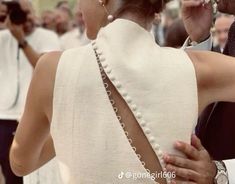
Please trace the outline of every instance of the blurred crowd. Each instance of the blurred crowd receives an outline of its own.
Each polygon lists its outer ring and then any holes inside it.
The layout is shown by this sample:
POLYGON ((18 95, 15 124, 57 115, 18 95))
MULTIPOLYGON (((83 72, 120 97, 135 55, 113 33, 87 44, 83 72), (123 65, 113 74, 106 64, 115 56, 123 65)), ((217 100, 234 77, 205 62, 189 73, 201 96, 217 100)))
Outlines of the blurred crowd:
MULTIPOLYGON (((40 15, 36 15, 32 4, 26 0, 20 0, 22 9, 27 13, 25 23, 14 23, 14 19, 5 15, 9 13, 6 6, 0 5, 0 52, 1 56, 0 61, 0 85, 2 88, 0 91, 0 132, 2 129, 1 140, 9 140, 0 145, 0 151, 1 160, 8 160, 8 153, 1 150, 8 150, 13 138, 11 135, 14 133, 22 113, 27 92, 34 68, 41 55, 46 52, 58 50, 64 50, 85 45, 90 42, 86 35, 85 27, 78 4, 72 8, 67 0, 59 1, 54 8, 43 11, 40 15)), ((180 13, 180 2, 176 0, 168 3, 162 14, 156 14, 154 23, 151 32, 155 39, 158 45, 179 48, 183 46, 187 41, 188 35, 184 26, 180 13)), ((225 45, 228 39, 229 28, 234 21, 234 16, 215 12, 213 24, 211 29, 213 44, 213 51, 223 53, 225 45)), ((8 183, 22 183, 22 178, 13 178, 8 167, 9 163, 0 163, 0 170, 11 179, 8 183)), ((56 171, 48 169, 48 172, 54 172, 56 171)), ((0 175, 0 183, 3 178, 0 175)))
MULTIPOLYGON (((64 0, 58 2, 53 9, 44 10, 40 15, 34 17, 34 22, 36 27, 41 27, 52 31, 56 33, 58 37, 60 44, 61 49, 64 50, 75 47, 84 45, 88 43, 89 41, 85 33, 85 26, 82 17, 82 15, 77 5, 72 9, 68 1, 64 0)), ((157 43, 162 46, 166 46, 178 48, 182 46, 188 35, 185 29, 180 13, 180 1, 175 0, 169 2, 166 6, 165 10, 160 14, 156 14, 155 21, 151 32, 154 36, 157 43)), ((214 23, 212 26, 212 30, 214 44, 213 44, 215 52, 216 51, 222 52, 227 39, 228 30, 230 26, 233 21, 234 17, 233 15, 228 15, 220 13, 215 13, 214 18, 214 23)), ((5 29, 6 27, 4 23, 0 22, 0 29, 5 29)))
MULTIPOLYGON (((33 20, 35 27, 39 27, 55 32, 58 36, 58 38, 60 42, 60 46, 62 50, 84 45, 88 43, 89 41, 85 33, 85 28, 81 13, 78 6, 76 5, 72 10, 71 8, 68 1, 59 1, 54 8, 55 9, 46 10, 41 13, 41 15, 37 16, 33 13, 34 15, 33 20)), ((6 29, 6 25, 2 22, 0 22, 0 29, 6 29)), ((35 7, 32 7, 32 11, 34 12, 35 7)))

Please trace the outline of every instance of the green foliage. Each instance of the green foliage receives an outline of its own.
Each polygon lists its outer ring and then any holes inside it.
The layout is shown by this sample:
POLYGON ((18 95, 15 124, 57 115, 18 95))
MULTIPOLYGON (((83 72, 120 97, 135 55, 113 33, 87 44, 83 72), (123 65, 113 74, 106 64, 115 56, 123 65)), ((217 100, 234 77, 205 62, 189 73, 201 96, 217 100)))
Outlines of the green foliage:
MULTIPOLYGON (((58 1, 61 1, 59 0, 32 0, 34 7, 37 13, 38 14, 39 14, 45 10, 52 10, 54 8, 58 1)), ((68 0, 71 8, 72 11, 74 6, 75 5, 77 0, 68 0)))

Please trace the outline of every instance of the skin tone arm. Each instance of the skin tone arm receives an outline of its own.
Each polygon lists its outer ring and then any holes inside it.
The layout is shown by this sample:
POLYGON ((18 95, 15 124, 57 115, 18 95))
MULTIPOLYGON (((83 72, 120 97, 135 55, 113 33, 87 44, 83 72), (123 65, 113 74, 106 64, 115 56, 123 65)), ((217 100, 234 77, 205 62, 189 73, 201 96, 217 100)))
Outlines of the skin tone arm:
POLYGON ((47 162, 55 156, 55 153, 52 139, 50 135, 50 126, 52 111, 52 103, 54 86, 55 76, 58 61, 61 53, 55 52, 48 55, 43 56, 37 66, 35 70, 34 74, 29 90, 27 98, 25 110, 21 121, 18 126, 14 140, 11 148, 10 155, 10 162, 12 169, 17 175, 22 176, 27 174, 38 168, 47 162))
MULTIPOLYGON (((51 138, 50 137, 50 125, 52 113, 52 104, 55 75, 60 53, 51 53, 42 57, 35 71, 33 79, 29 91, 25 111, 16 133, 10 153, 10 161, 12 169, 16 174, 21 176, 29 173, 38 168, 52 158, 55 154, 51 138), (48 149, 44 148, 48 147, 48 149)), ((232 92, 235 90, 235 73, 233 72, 235 69, 235 60, 234 58, 210 52, 187 52, 192 60, 195 67, 197 77, 199 97, 200 111, 211 102, 220 100, 235 101, 235 93, 232 92)))
POLYGON ((201 113, 204 108, 208 105, 214 102, 220 101, 235 102, 235 72, 234 74, 235 66, 235 58, 227 56, 217 53, 213 52, 201 51, 187 51, 188 54, 192 61, 194 65, 197 79, 198 90, 199 102, 199 113, 201 113))
MULTIPOLYGON (((230 57, 224 56, 220 54, 209 52, 189 52, 189 55, 193 61, 196 70, 197 80, 198 78, 199 95, 200 99, 199 104, 199 113, 209 104, 215 101, 234 101, 235 93, 235 78, 234 74, 235 67, 234 58, 230 57), (204 60, 203 57, 207 57, 204 60)), ((179 141, 174 145, 176 149, 185 154, 188 158, 183 158, 179 156, 175 155, 165 154, 165 160, 167 164, 168 162, 167 169, 170 171, 175 171, 178 176, 184 179, 192 181, 188 183, 197 184, 213 184, 216 173, 216 168, 214 163, 210 157, 209 153, 205 150, 201 144, 200 140, 194 135, 192 139, 192 145, 187 144, 179 141)), ((180 181, 174 181, 178 184, 184 184, 180 181)))
MULTIPOLYGON (((175 155, 167 155, 166 153, 165 160, 168 165, 167 167, 169 171, 174 170, 177 175, 187 180, 191 180, 191 183, 210 184, 214 183, 214 178, 216 174, 216 168, 214 163, 210 157, 209 153, 205 150, 201 144, 200 140, 193 134, 191 145, 179 141, 174 145, 176 149, 185 154, 188 157, 186 158, 179 157, 175 155)), ((212 22, 212 7, 210 3, 203 6, 204 0, 181 0, 182 6, 182 17, 186 30, 189 35, 190 39, 199 43, 207 38, 210 34, 210 30, 212 22)), ((180 180, 175 182, 178 184, 181 184, 180 180)), ((199 107, 199 109, 203 109, 203 107, 199 107)))

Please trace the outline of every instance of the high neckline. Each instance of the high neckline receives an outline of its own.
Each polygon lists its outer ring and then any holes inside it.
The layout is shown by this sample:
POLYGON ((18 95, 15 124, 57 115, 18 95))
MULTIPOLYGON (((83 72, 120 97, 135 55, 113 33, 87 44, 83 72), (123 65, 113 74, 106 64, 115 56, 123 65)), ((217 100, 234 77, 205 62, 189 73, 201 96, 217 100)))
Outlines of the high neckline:
POLYGON ((143 35, 149 37, 155 44, 155 40, 153 35, 147 30, 137 23, 131 20, 126 19, 122 18, 117 18, 119 19, 115 19, 115 20, 104 27, 99 31, 97 38, 98 39, 103 36, 103 33, 107 34, 111 36, 116 36, 120 37, 120 36, 127 41, 130 39, 136 39, 136 36, 143 35))

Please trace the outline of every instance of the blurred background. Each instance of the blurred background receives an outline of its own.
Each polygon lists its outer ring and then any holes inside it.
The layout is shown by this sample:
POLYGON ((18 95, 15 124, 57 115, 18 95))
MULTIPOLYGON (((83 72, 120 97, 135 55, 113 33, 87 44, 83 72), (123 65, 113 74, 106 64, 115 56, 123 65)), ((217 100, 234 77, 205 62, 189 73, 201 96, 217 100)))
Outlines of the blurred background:
MULTIPOLYGON (((61 44, 61 49, 64 50, 75 47, 83 45, 88 43, 89 41, 86 36, 85 31, 85 26, 82 17, 82 15, 77 4, 78 0, 31 0, 35 14, 35 18, 34 22, 37 27, 41 27, 54 32, 58 35, 61 44)), ((180 6, 181 8, 180 0, 165 0, 169 1, 166 6, 165 10, 160 14, 156 14, 154 23, 151 32, 154 36, 157 43, 162 46, 166 46, 179 48, 183 45, 188 35, 183 24, 180 13, 180 6)), ((214 22, 212 26, 211 32, 213 36, 213 45, 216 51, 223 51, 224 46, 227 40, 228 28, 229 28, 234 17, 214 12, 214 22)), ((0 29, 4 29, 4 25, 0 23, 0 29)))
MULTIPOLYGON (((32 0, 32 2, 34 6, 38 16, 40 14, 44 11, 47 10, 53 10, 56 5, 60 0, 48 0, 50 1, 46 0, 32 0)), ((74 7, 76 3, 77 0, 68 0, 70 8, 72 9, 72 7, 74 7)))

